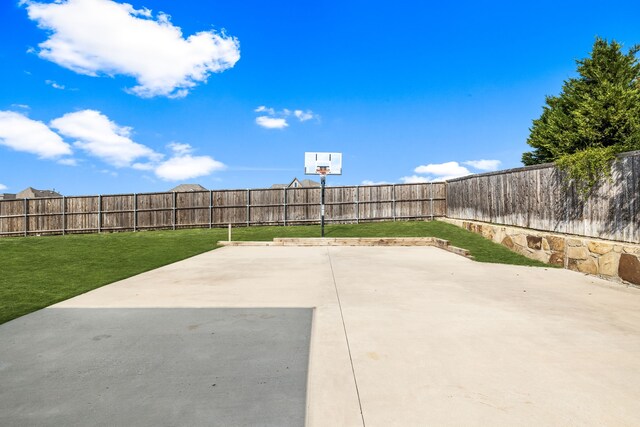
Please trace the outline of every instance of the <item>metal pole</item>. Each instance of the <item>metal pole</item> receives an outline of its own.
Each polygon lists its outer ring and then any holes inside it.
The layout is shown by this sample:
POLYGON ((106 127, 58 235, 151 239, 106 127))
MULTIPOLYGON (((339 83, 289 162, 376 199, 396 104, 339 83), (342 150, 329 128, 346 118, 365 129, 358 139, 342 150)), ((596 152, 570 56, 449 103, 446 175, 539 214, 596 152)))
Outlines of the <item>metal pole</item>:
POLYGON ((248 227, 250 224, 250 204, 251 200, 250 195, 250 189, 247 189, 247 194, 246 199, 247 199, 246 218, 246 223, 248 227))
POLYGON ((210 190, 209 205, 209 227, 211 230, 212 226, 213 218, 212 212, 213 204, 213 190, 210 190))
POLYGON ((23 210, 24 212, 24 235, 25 237, 28 236, 28 201, 26 197, 24 200, 23 210))
POLYGON ((66 198, 64 195, 62 198, 62 234, 65 235, 66 229, 66 198))
POLYGON ((430 211, 431 219, 433 222, 434 217, 433 204, 433 182, 431 182, 430 185, 430 211))
POLYGON ((284 191, 283 198, 284 202, 283 207, 283 222, 285 227, 287 224, 287 187, 283 188, 283 193, 284 191))
POLYGON ((172 229, 174 230, 176 229, 177 215, 177 192, 173 192, 173 212, 172 225, 172 229))
POLYGON ((321 175, 321 237, 324 237, 325 213, 325 185, 326 179, 325 175, 321 175))
POLYGON ((360 223, 359 222, 359 186, 356 186, 356 197, 355 201, 356 219, 356 224, 360 223))
POLYGON ((393 221, 396 221, 396 188, 395 184, 393 184, 392 189, 392 213, 393 221))
POLYGON ((138 202, 137 193, 135 193, 134 196, 134 208, 133 217, 134 215, 133 222, 133 228, 134 232, 137 231, 138 213, 137 214, 138 202))

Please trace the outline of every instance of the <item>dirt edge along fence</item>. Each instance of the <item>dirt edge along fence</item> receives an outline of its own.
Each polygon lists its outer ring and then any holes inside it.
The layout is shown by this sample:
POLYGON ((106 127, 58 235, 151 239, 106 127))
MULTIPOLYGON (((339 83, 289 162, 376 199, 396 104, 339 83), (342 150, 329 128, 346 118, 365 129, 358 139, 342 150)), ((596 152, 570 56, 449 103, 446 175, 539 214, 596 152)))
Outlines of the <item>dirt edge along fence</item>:
MULTIPOLYGON (((128 194, 4 200, 0 201, 0 236, 18 236, 189 228, 203 228, 224 227, 230 224, 237 226, 314 224, 320 222, 320 188, 280 188, 275 189, 215 190, 204 191, 128 194)), ((325 196, 326 222, 331 223, 356 223, 369 221, 422 219, 446 216, 446 183, 420 183, 387 185, 327 187, 325 196)))
POLYGON ((551 164, 540 165, 470 176, 448 181, 446 194, 447 218, 481 221, 489 223, 522 227, 537 230, 584 236, 623 242, 640 243, 640 150, 619 155, 612 167, 611 180, 603 179, 586 199, 581 198, 573 185, 568 185, 563 173, 551 164))

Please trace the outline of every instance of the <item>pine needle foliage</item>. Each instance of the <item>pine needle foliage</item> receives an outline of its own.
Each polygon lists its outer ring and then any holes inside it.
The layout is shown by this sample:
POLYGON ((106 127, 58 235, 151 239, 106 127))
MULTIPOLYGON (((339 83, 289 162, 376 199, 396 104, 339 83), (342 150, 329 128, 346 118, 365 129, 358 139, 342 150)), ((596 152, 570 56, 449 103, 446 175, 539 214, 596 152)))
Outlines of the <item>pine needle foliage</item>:
POLYGON ((553 162, 567 173, 567 177, 575 183, 580 192, 585 197, 600 179, 610 177, 611 165, 618 153, 640 149, 640 64, 636 56, 640 48, 637 44, 624 53, 621 45, 614 40, 610 42, 597 37, 589 57, 576 61, 578 77, 567 79, 563 85, 562 92, 557 96, 548 96, 541 116, 533 122, 527 142, 535 150, 523 154, 522 160, 525 165, 553 162))

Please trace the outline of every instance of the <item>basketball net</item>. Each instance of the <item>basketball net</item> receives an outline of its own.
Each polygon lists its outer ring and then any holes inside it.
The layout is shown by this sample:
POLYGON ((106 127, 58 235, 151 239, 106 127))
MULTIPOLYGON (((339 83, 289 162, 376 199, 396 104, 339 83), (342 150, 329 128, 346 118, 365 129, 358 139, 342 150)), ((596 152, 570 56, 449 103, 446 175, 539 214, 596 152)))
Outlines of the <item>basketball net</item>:
POLYGON ((329 167, 325 166, 318 166, 316 169, 316 173, 324 177, 330 172, 329 167))

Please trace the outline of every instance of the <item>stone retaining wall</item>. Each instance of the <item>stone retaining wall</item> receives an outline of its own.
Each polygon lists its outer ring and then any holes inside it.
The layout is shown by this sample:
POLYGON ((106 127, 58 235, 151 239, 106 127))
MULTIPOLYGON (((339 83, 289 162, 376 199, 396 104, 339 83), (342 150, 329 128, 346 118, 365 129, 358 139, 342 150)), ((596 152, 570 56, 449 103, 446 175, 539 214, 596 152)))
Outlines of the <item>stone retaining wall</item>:
POLYGON ((588 274, 597 275, 603 278, 625 282, 640 286, 640 245, 636 244, 608 241, 578 236, 551 233, 516 227, 506 226, 475 221, 441 218, 441 220, 479 234, 486 238, 503 245, 512 250, 529 258, 588 274))
POLYGON ((274 238, 273 241, 218 241, 217 245, 224 246, 433 246, 465 257, 472 258, 468 250, 450 245, 449 241, 433 237, 410 237, 406 238, 398 237, 378 237, 374 238, 274 238))

